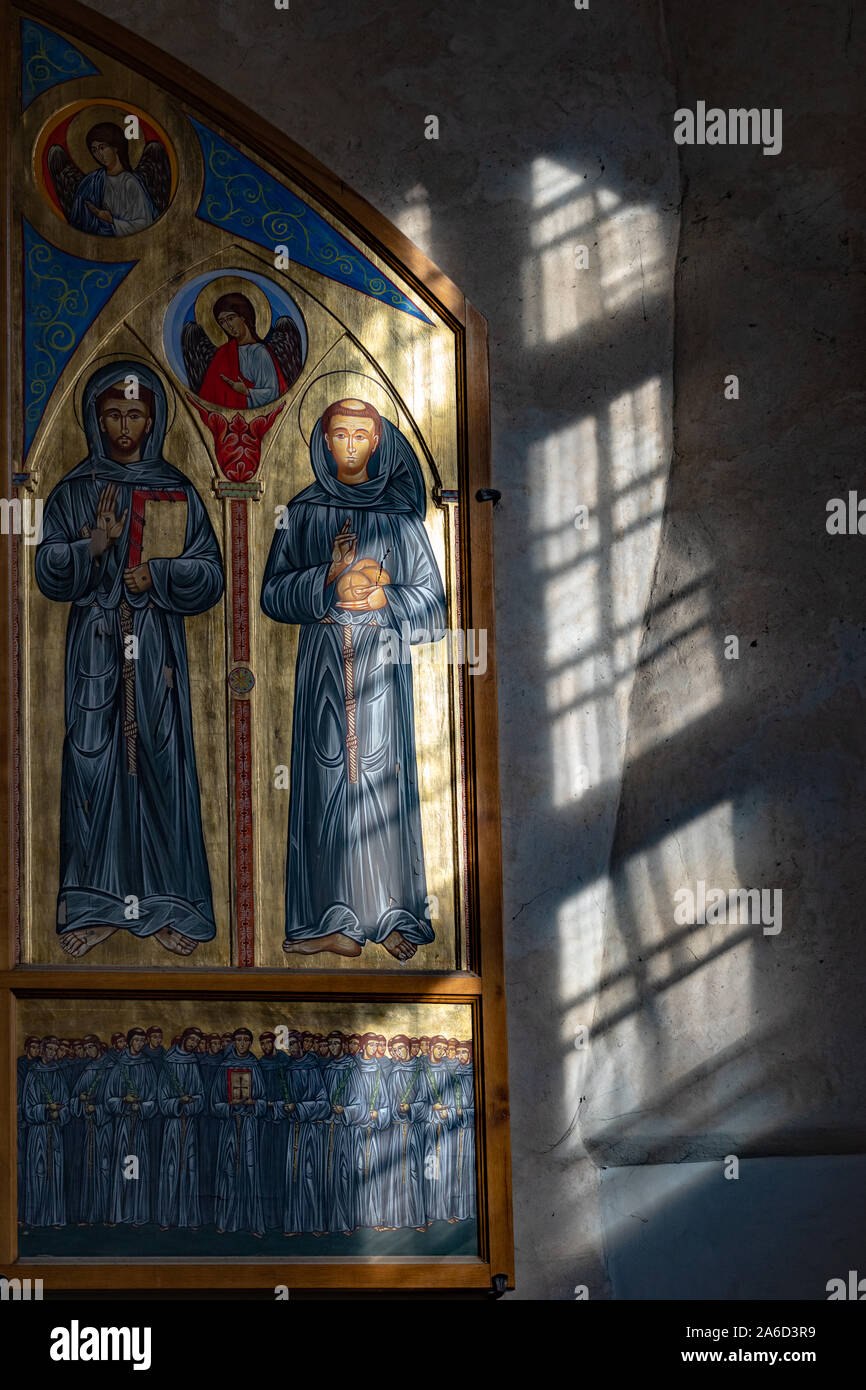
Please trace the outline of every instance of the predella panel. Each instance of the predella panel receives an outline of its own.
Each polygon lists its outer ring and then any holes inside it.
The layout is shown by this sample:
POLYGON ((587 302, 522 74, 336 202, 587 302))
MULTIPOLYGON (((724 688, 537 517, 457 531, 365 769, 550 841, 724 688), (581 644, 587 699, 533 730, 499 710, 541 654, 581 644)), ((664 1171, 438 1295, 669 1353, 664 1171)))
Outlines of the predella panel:
POLYGON ((466 1256, 477 1252, 475 1081, 470 1009, 466 1006, 188 1000, 29 1000, 19 1010, 18 1076, 18 1247, 23 1258, 278 1256, 466 1256))

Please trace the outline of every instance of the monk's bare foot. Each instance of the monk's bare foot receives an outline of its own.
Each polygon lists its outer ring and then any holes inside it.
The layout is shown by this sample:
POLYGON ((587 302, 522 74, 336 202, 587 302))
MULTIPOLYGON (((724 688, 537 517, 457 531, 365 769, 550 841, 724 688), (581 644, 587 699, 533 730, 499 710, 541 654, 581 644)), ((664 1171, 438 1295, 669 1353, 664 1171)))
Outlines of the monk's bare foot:
POLYGON ((83 928, 72 930, 62 935, 60 941, 61 946, 70 956, 81 957, 94 947, 115 933, 116 928, 109 926, 89 926, 83 928))
POLYGON ((316 938, 293 941, 286 939, 283 943, 283 951, 287 954, 295 953, 306 954, 314 954, 322 952, 329 952, 345 956, 354 957, 360 955, 362 950, 361 944, 341 932, 333 932, 326 935, 316 938))
POLYGON ((393 930, 382 943, 383 947, 398 960, 402 962, 408 961, 415 953, 417 949, 416 945, 410 942, 397 930, 393 930))
POLYGON ((189 956, 199 943, 181 933, 172 927, 168 926, 161 929, 154 934, 156 940, 168 950, 182 956, 189 956))

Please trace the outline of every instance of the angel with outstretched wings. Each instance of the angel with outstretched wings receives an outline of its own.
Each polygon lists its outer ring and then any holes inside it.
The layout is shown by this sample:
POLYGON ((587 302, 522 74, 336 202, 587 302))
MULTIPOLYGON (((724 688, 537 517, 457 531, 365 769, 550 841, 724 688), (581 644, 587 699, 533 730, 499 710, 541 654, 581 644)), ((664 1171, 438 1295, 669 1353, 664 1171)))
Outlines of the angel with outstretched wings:
POLYGON ((245 409, 267 405, 288 390, 300 373, 302 365, 302 347, 299 329, 290 316, 278 316, 264 340, 257 333, 254 305, 243 293, 230 293, 218 297, 213 306, 213 317, 228 339, 223 345, 216 346, 198 322, 187 322, 182 328, 181 343, 184 364, 190 388, 204 400, 212 404, 245 409))
POLYGON ((94 125, 87 133, 86 144, 98 167, 84 174, 71 159, 63 146, 55 144, 50 147, 47 158, 49 171, 64 214, 71 225, 82 231, 103 236, 126 236, 150 226, 167 208, 171 191, 171 171, 167 152, 158 140, 148 140, 136 167, 131 167, 128 142, 121 127, 111 121, 94 125))

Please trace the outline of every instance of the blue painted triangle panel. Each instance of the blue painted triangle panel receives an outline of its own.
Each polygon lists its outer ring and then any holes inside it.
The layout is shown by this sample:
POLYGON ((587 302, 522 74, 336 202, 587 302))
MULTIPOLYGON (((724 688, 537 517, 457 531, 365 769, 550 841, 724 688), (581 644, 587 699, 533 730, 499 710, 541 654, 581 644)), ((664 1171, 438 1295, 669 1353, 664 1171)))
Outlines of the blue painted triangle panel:
POLYGON ((363 254, 299 197, 207 127, 190 116, 201 146, 205 167, 205 183, 196 216, 272 250, 278 245, 287 245, 290 258, 330 279, 343 282, 426 323, 432 322, 363 254))
POLYGON ((21 63, 21 85, 22 109, 26 109, 37 96, 55 86, 77 78, 100 74, 99 70, 65 37, 29 19, 21 19, 22 56, 21 63))
POLYGON ((23 218, 24 286, 24 450, 26 455, 56 382, 85 333, 136 262, 98 263, 74 256, 57 248, 42 238, 23 218))

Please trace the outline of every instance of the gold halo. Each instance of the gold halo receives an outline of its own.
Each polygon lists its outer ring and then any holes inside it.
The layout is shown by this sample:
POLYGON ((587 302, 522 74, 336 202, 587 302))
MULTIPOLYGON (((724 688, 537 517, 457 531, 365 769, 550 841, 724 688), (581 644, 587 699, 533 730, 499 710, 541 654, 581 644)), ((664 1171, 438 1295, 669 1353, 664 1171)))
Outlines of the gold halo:
POLYGON ((261 339, 265 338, 271 327, 272 311, 269 301, 259 286, 241 276, 225 275, 211 280, 201 289, 195 301, 194 310, 196 321, 212 341, 219 346, 228 341, 228 337, 216 322, 212 312, 215 301, 225 293, 243 293, 253 305, 256 331, 261 339))
MULTIPOLYGON (((86 173, 98 167, 86 143, 86 133, 92 126, 109 121, 119 126, 123 131, 125 115, 136 114, 115 101, 106 101, 85 107, 74 116, 67 130, 66 145, 71 158, 82 172, 86 173)), ((146 142, 141 130, 137 139, 126 141, 131 168, 136 169, 146 142)))
POLYGON ((92 359, 81 372, 76 380, 73 390, 73 407, 76 420, 82 431, 86 433, 83 417, 83 396, 86 385, 94 374, 100 368, 113 362, 139 363, 157 376, 163 386, 166 402, 166 424, 164 436, 166 438, 176 418, 177 406, 176 395, 163 371, 159 367, 143 358, 131 353, 114 352, 92 359))
POLYGON ((388 419, 395 427, 399 427, 399 408, 393 396, 378 380, 361 372, 348 370, 335 370, 315 378, 308 386, 300 403, 298 417, 299 428, 305 443, 309 445, 312 430, 328 405, 334 402, 351 399, 359 399, 375 406, 381 416, 388 419), (347 389, 340 390, 341 381, 346 384, 347 389))

